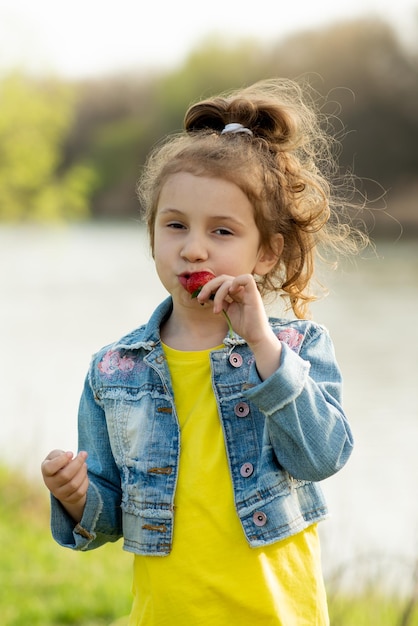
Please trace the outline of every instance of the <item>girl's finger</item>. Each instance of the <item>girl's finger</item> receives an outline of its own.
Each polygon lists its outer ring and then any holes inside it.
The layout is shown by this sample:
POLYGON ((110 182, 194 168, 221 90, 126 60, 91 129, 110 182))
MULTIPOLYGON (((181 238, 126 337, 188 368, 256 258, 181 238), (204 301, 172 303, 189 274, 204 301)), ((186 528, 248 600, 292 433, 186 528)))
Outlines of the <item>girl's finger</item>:
POLYGON ((73 457, 73 453, 55 450, 49 454, 43 462, 41 466, 43 475, 47 477, 53 476, 65 467, 66 467, 73 457))

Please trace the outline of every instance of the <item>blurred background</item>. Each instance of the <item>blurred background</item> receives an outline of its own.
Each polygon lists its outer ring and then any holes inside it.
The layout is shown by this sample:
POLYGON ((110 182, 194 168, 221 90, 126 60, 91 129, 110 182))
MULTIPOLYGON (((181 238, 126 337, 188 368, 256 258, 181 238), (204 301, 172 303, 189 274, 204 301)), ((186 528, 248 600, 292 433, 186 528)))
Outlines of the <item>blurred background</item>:
MULTIPOLYGON (((8 537, 16 525, 16 508, 31 516, 34 504, 30 496, 40 481, 40 462, 51 448, 76 449, 76 409, 91 353, 146 320, 164 294, 155 274, 136 198, 135 185, 149 149, 162 137, 181 128, 185 109, 194 100, 270 77, 304 78, 315 88, 341 142, 340 166, 358 176, 359 192, 368 197, 369 209, 363 217, 376 246, 324 276, 330 295, 313 306, 314 318, 330 328, 345 381, 345 405, 355 433, 356 449, 346 469, 323 485, 331 507, 331 519, 322 526, 324 567, 331 592, 379 594, 378 613, 363 624, 417 624, 415 606, 418 596, 418 507, 416 501, 418 423, 417 360, 418 256, 418 6, 416 1, 353 0, 347 4, 300 1, 288 6, 268 0, 258 0, 255 6, 217 0, 197 9, 185 2, 146 5, 128 0, 116 3, 0 0, 0 407, 1 522, 8 537), (397 618, 382 600, 382 589, 401 598, 397 618)), ((38 582, 46 560, 58 570, 72 557, 61 552, 47 537, 42 554, 33 560, 32 579, 16 577, 15 561, 0 562, 0 605, 4 624, 106 624, 123 608, 108 608, 106 616, 68 617, 80 600, 74 587, 74 600, 64 599, 54 615, 41 612, 38 582), (24 585, 39 601, 13 604, 9 598, 24 585)), ((361 618, 333 603, 334 624, 362 624, 361 618)), ((42 508, 39 526, 47 533, 48 513, 42 508)), ((73 575, 82 565, 73 559, 73 575)), ((43 591, 51 592, 51 578, 43 591)))
MULTIPOLYGON (((181 2, 171 3, 162 11, 157 5, 144 8, 129 0, 114 5, 77 0, 70 5, 44 0, 32 4, 23 0, 2 0, 0 7, 0 86, 1 104, 0 219, 4 221, 104 219, 119 219, 138 215, 135 185, 140 168, 152 144, 167 133, 180 129, 185 109, 192 101, 266 77, 283 76, 294 78, 304 75, 329 102, 327 112, 340 118, 339 134, 344 137, 340 166, 352 168, 359 178, 376 180, 387 192, 390 214, 402 222, 405 235, 417 232, 417 218, 414 202, 417 190, 418 84, 418 10, 413 2, 352 1, 344 8, 298 1, 293 10, 282 10, 269 1, 261 1, 252 14, 235 3, 212 2, 210 10, 194 15, 181 2)), ((374 228, 394 233, 394 223, 380 215, 374 228)))

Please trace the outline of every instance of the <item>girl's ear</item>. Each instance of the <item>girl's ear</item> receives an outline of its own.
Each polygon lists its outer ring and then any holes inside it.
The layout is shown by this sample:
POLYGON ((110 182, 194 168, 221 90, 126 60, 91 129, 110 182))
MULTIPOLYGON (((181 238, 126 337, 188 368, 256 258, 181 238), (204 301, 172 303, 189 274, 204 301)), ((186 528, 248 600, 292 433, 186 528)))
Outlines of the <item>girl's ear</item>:
POLYGON ((282 253, 284 245, 284 239, 282 234, 275 234, 270 240, 268 248, 262 247, 260 248, 258 260, 254 269, 254 273, 261 276, 269 273, 277 263, 282 253))

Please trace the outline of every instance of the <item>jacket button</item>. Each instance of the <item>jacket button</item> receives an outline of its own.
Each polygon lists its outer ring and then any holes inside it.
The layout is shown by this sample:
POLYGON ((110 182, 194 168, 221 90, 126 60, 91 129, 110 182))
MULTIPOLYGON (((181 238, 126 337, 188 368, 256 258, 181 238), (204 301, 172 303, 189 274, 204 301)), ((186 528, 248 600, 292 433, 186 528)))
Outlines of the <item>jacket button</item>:
POLYGON ((243 362, 242 356, 238 353, 233 352, 229 357, 229 361, 232 366, 236 368, 241 367, 241 366, 243 362))
POLYGON ((234 412, 237 417, 245 417, 249 414, 250 410, 248 404, 244 402, 240 402, 236 404, 234 408, 234 412))
POLYGON ((255 525, 261 527, 265 525, 267 521, 267 517, 265 513, 260 511, 256 511, 253 515, 253 521, 255 525))
POLYGON ((247 462, 243 464, 240 469, 240 473, 242 477, 248 477, 252 475, 254 471, 254 467, 252 463, 248 462, 247 462))

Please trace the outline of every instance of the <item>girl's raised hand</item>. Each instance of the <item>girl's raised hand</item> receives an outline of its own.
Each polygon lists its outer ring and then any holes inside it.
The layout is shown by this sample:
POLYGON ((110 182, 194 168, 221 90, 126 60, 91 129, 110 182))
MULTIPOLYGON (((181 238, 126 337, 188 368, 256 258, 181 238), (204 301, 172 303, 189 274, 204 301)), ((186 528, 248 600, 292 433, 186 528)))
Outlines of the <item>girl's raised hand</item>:
POLYGON ((67 452, 60 450, 53 450, 45 459, 41 466, 42 475, 45 484, 50 491, 61 503, 71 516, 78 522, 81 520, 86 500, 86 496, 89 483, 87 473, 87 464, 86 466, 87 453, 83 451, 78 453, 74 458, 73 452, 67 452))
POLYGON ((249 273, 235 277, 223 275, 218 276, 203 286, 197 298, 200 303, 208 303, 213 293, 213 310, 216 315, 224 310, 228 314, 233 330, 246 341, 254 354, 259 375, 263 380, 271 375, 280 365, 281 344, 270 327, 261 296, 253 276, 249 273))
POLYGON ((201 304, 213 299, 213 312, 218 315, 223 310, 228 313, 234 331, 247 341, 250 346, 254 343, 258 343, 265 335, 271 333, 261 296, 252 274, 246 274, 235 277, 226 275, 219 275, 203 286, 197 298, 201 304))

